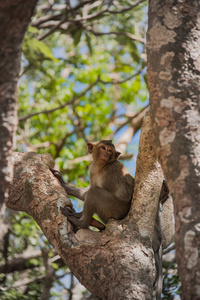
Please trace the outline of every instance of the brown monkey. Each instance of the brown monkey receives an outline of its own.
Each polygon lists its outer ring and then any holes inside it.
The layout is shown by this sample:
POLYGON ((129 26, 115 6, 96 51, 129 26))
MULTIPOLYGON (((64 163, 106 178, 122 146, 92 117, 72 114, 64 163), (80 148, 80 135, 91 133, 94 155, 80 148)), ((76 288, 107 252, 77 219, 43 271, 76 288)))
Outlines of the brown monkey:
POLYGON ((62 213, 66 215, 69 221, 77 228, 86 228, 90 225, 94 226, 100 229, 104 229, 104 225, 92 218, 95 212, 103 222, 107 223, 110 218, 121 219, 125 217, 129 210, 133 194, 134 186, 134 180, 122 163, 118 161, 119 154, 121 153, 116 151, 115 147, 110 140, 102 140, 95 143, 87 143, 88 152, 92 154, 93 160, 90 169, 90 187, 85 189, 72 187, 65 183, 60 172, 52 170, 53 174, 57 177, 68 194, 76 197, 84 201, 83 212, 79 213, 74 212, 71 208, 61 208, 62 213))
MULTIPOLYGON (((93 157, 93 161, 90 168, 90 186, 87 188, 78 188, 68 185, 63 179, 61 173, 55 170, 52 170, 53 174, 57 177, 68 194, 84 201, 83 212, 79 213, 74 212, 71 208, 61 208, 62 213, 67 216, 69 220, 75 227, 75 229, 87 227, 91 225, 101 229, 105 228, 103 224, 92 218, 93 214, 97 213, 101 220, 105 223, 111 218, 117 219, 121 219, 125 217, 129 210, 134 188, 134 180, 125 167, 117 160, 120 154, 120 153, 116 151, 114 146, 110 140, 103 140, 99 142, 87 144, 89 153, 91 153, 93 157)), ((170 202, 170 207, 169 212, 167 212, 168 217, 165 217, 165 220, 169 219, 169 223, 164 224, 162 220, 163 225, 162 229, 160 224, 159 209, 158 210, 152 244, 155 256, 155 260, 157 272, 157 285, 156 300, 161 299, 162 283, 162 248, 166 248, 171 242, 173 239, 174 230, 174 225, 171 220, 173 217, 173 211, 172 202, 170 202), (168 233, 164 234, 166 230, 170 231, 168 237, 168 233), (164 239, 166 243, 162 243, 164 239)), ((163 206, 170 201, 169 191, 165 181, 164 180, 159 201, 163 207, 162 214, 165 214, 166 208, 163 206)))

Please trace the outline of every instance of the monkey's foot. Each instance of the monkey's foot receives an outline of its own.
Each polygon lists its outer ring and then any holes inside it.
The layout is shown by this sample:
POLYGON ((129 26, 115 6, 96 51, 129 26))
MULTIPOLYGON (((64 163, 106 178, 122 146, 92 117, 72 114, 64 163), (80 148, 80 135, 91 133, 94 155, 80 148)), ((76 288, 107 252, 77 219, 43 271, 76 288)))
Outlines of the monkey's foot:
POLYGON ((53 174, 60 182, 62 185, 65 183, 62 176, 61 172, 58 171, 51 168, 50 169, 50 170, 53 174))
POLYGON ((69 207, 60 207, 61 212, 68 217, 69 216, 73 216, 79 219, 81 218, 82 214, 82 212, 78 212, 80 213, 74 211, 74 209, 72 209, 72 208, 68 206, 69 207))
MULTIPOLYGON (((62 212, 74 226, 75 231, 76 231, 81 228, 74 223, 80 222, 79 221, 80 217, 82 216, 82 212, 78 213, 74 212, 72 208, 68 207, 60 207, 61 212, 62 212)), ((102 223, 97 220, 93 218, 92 219, 90 223, 90 227, 91 226, 95 227, 100 230, 104 230, 105 228, 105 227, 102 223)))
POLYGON ((71 218, 75 217, 72 215, 76 213, 69 207, 60 207, 60 209, 63 215, 64 214, 66 216, 73 226, 74 231, 75 233, 81 228, 79 227, 72 222, 71 222, 70 218, 71 218))
POLYGON ((82 217, 83 212, 75 212, 74 209, 70 208, 72 207, 67 207, 68 211, 68 214, 75 217, 79 219, 82 217))

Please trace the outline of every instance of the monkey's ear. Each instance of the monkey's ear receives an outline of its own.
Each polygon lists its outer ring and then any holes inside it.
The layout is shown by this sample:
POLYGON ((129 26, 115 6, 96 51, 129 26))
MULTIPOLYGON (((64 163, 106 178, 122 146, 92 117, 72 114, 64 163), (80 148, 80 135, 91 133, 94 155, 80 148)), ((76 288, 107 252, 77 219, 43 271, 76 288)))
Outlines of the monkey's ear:
POLYGON ((87 143, 88 153, 91 154, 93 150, 93 146, 94 147, 96 143, 87 142, 89 143, 87 143))
POLYGON ((121 152, 116 151, 115 154, 115 159, 117 160, 121 153, 121 152))

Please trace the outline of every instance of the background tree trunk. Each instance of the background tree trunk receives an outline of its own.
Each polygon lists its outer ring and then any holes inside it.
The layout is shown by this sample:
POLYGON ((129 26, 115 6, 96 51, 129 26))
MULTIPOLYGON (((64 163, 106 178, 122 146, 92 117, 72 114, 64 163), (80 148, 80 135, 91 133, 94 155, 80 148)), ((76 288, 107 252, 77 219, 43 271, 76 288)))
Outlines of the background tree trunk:
POLYGON ((200 261, 199 257, 200 239, 200 122, 200 40, 200 6, 199 1, 175 1, 151 0, 149 3, 149 25, 147 38, 148 70, 148 80, 150 96, 150 109, 153 125, 158 156, 162 166, 167 183, 174 199, 176 226, 176 254, 182 285, 182 299, 200 299, 200 290, 199 286, 200 280, 200 261))
POLYGON ((0 154, 1 152, 0 161, 0 209, 8 192, 8 186, 12 178, 13 170, 13 165, 11 159, 13 144, 13 137, 14 139, 17 123, 17 83, 20 69, 21 53, 21 49, 23 38, 37 2, 37 0, 30 1, 22 0, 0 0, 0 23, 1 21, 0 32, 1 39, 0 48, 0 108, 1 106, 0 115, 0 154))
POLYGON ((13 209, 25 211, 33 217, 40 226, 49 241, 66 263, 74 274, 83 285, 94 294, 101 299, 153 299, 153 284, 155 280, 155 267, 153 251, 151 246, 160 191, 163 179, 163 174, 160 166, 156 158, 153 142, 150 120, 149 116, 146 116, 142 131, 137 166, 134 197, 131 209, 128 217, 121 221, 110 220, 104 232, 95 232, 88 229, 82 229, 75 233, 73 232, 71 224, 67 221, 66 217, 60 213, 60 206, 71 205, 69 200, 56 178, 55 179, 49 169, 53 163, 50 155, 41 155, 34 153, 19 153, 15 154, 15 171, 13 185, 11 186, 10 195, 7 206, 13 209))

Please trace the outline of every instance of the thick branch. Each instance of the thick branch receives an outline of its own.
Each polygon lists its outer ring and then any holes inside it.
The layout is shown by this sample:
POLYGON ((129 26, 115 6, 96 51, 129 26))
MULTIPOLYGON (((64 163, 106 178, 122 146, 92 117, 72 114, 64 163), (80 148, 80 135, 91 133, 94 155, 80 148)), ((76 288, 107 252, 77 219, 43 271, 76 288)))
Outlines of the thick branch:
POLYGON ((163 175, 161 167, 157 160, 154 144, 151 121, 148 112, 144 119, 141 133, 139 147, 139 151, 137 159, 137 163, 135 179, 136 184, 134 190, 133 200, 130 217, 134 216, 137 224, 143 237, 148 237, 152 238, 152 234, 154 230, 156 215, 158 207, 158 203, 162 184, 163 180, 163 175))
MULTIPOLYGON (((143 127, 144 132, 142 136, 143 141, 140 147, 140 154, 137 163, 144 173, 140 171, 137 172, 135 188, 136 192, 130 216, 121 221, 111 220, 107 223, 105 232, 95 232, 88 229, 82 229, 74 233, 71 225, 60 212, 60 206, 71 205, 70 201, 58 182, 49 170, 49 166, 52 166, 52 161, 49 155, 40 155, 33 153, 15 154, 15 176, 7 205, 13 209, 25 211, 31 215, 40 226, 49 241, 66 263, 74 274, 85 287, 101 299, 118 299, 118 295, 124 295, 123 299, 152 299, 153 285, 155 278, 153 254, 151 247, 155 217, 160 190, 155 188, 155 182, 162 182, 162 172, 159 179, 159 169, 154 156, 154 151, 151 149, 152 145, 151 130, 149 128, 150 124, 146 121, 143 127), (146 155, 146 167, 142 168, 140 160, 146 155), (98 281, 92 280, 90 278, 98 278, 98 281), (151 196, 155 191, 155 197, 151 196), (145 192, 141 193, 142 187, 145 192), (107 274, 110 274, 109 281, 107 274), (142 147, 145 143, 147 146, 142 147)), ((150 120, 147 116, 146 120, 150 120)))
POLYGON ((15 134, 17 123, 17 82, 20 68, 21 52, 21 47, 24 35, 36 4, 37 0, 30 1, 18 0, 9 0, 0 2, 0 18, 1 22, 0 31, 1 40, 0 47, 0 59, 1 63, 0 74, 0 108, 1 106, 0 115, 0 169, 0 208, 8 192, 8 186, 12 178, 13 173, 11 157, 13 143, 13 139, 15 134))
POLYGON ((18 210, 24 210, 30 214, 38 223, 50 242, 80 281, 92 292, 102 299, 107 296, 113 299, 119 294, 125 295, 125 291, 128 292, 124 299, 137 299, 141 299, 141 293, 147 299, 151 299, 154 278, 153 273, 152 251, 138 240, 138 234, 134 229, 134 225, 127 227, 123 233, 123 222, 111 221, 104 233, 100 232, 93 232, 90 230, 80 230, 74 235, 71 226, 59 211, 59 207, 69 203, 59 184, 48 169, 48 166, 42 164, 43 156, 32 153, 26 154, 16 154, 15 177, 10 195, 8 206, 18 210), (138 276, 142 277, 140 273, 144 274, 142 285, 138 284, 138 276), (112 274, 112 278, 108 282, 108 278, 106 274, 112 274), (138 260, 138 250, 140 254, 141 261, 138 260), (98 277, 98 282, 90 279, 98 277), (134 243, 129 243, 132 239, 134 243), (119 267, 121 271, 118 273, 119 267), (129 286, 127 289, 127 281, 129 286))

